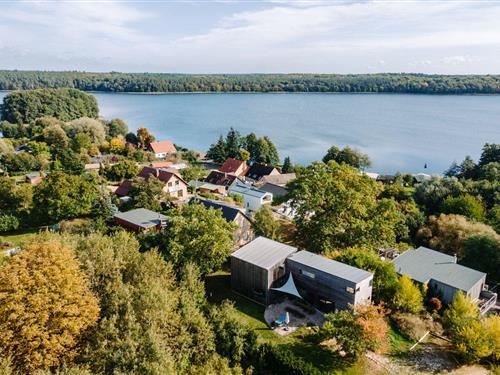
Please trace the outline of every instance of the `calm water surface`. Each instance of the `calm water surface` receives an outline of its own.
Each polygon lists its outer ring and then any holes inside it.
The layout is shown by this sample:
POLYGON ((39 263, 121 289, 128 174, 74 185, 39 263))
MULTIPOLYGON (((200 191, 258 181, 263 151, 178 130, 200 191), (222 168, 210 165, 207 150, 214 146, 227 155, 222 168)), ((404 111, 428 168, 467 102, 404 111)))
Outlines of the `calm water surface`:
POLYGON ((159 139, 170 139, 176 143, 192 149, 205 150, 222 134, 232 126, 244 134, 254 131, 258 135, 267 135, 277 144, 281 157, 288 156, 296 163, 306 163, 320 159, 331 145, 351 145, 370 155, 373 162, 372 171, 390 173, 398 171, 441 173, 455 160, 460 161, 467 155, 477 158, 484 143, 491 142, 500 143, 500 96, 448 96, 377 94, 175 94, 157 95, 96 93, 102 116, 108 119, 118 117, 124 119, 133 131, 141 125, 147 126, 159 139))

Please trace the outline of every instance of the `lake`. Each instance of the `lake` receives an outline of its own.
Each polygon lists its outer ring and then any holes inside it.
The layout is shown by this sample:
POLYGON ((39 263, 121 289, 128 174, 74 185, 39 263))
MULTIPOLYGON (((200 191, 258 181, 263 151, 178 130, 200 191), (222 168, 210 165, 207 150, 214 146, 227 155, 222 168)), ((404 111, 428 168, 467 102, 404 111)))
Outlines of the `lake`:
POLYGON ((168 139, 185 147, 204 151, 232 126, 243 134, 254 132, 259 136, 267 135, 276 143, 281 157, 290 156, 293 162, 304 164, 321 159, 331 145, 353 146, 368 154, 374 163, 370 170, 381 173, 412 172, 442 173, 454 160, 461 161, 467 154, 477 159, 485 142, 500 143, 500 96, 445 96, 393 94, 339 94, 305 93, 283 94, 270 93, 188 94, 167 94, 157 95, 141 94, 95 93, 102 117, 109 119, 118 117, 126 121, 132 131, 141 125, 150 129, 158 139, 168 139))

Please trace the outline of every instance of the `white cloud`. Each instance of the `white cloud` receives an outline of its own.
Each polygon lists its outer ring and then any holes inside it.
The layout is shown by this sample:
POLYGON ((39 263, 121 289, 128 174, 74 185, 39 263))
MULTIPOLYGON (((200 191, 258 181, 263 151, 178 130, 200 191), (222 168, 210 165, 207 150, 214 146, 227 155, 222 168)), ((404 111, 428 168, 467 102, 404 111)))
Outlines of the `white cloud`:
MULTIPOLYGON (((24 3, 11 5, 7 12, 0 12, 0 29, 5 28, 11 37, 0 39, 0 46, 31 57, 30 61, 21 57, 17 63, 35 69, 38 55, 45 65, 38 68, 66 67, 73 70, 77 64, 79 69, 116 70, 218 72, 311 72, 414 71, 455 73, 468 72, 500 73, 500 3, 413 1, 404 2, 376 1, 362 2, 298 1, 271 1, 255 9, 236 2, 235 13, 213 22, 216 26, 201 33, 190 35, 177 29, 174 34, 183 36, 173 39, 169 25, 157 22, 171 9, 169 4, 153 5, 135 3, 91 2, 24 3), (148 27, 154 21, 155 28, 148 27)), ((0 67, 13 68, 11 58, 1 54, 0 67)), ((196 9, 191 7, 184 14, 186 23, 195 22, 191 14, 196 9)), ((230 6, 226 1, 212 6, 230 6)))

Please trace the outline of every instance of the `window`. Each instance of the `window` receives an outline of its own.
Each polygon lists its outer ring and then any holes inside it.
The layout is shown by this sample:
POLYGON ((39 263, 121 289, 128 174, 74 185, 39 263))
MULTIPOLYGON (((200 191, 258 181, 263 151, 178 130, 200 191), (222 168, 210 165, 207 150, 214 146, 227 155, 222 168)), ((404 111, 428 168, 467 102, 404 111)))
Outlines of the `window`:
POLYGON ((369 286, 372 286, 373 284, 373 280, 372 278, 369 282, 369 286))
POLYGON ((354 288, 350 287, 346 287, 346 291, 351 294, 354 294, 355 292, 354 288))
POLYGON ((175 183, 176 186, 180 185, 179 184, 179 180, 176 180, 175 183))
POLYGON ((173 187, 172 182, 168 182, 168 187, 172 187, 172 185, 173 187))
POLYGON ((310 278, 313 279, 315 278, 315 274, 312 273, 301 269, 300 271, 300 275, 301 274, 310 278))
POLYGON ((183 192, 184 191, 180 190, 178 192, 178 197, 182 197, 183 196, 183 192))

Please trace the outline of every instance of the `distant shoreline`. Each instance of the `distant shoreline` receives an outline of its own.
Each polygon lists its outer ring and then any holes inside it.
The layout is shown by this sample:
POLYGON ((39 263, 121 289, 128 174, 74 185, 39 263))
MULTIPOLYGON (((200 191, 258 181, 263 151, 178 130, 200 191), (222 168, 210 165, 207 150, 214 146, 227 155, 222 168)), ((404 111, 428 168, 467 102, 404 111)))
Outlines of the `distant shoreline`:
MULTIPOLYGON (((454 94, 448 93, 423 93, 401 92, 323 92, 297 91, 293 92, 285 91, 268 91, 264 92, 260 91, 196 91, 192 92, 188 91, 170 92, 157 91, 149 92, 123 91, 107 91, 91 90, 89 91, 78 89, 91 94, 113 94, 136 95, 205 95, 209 94, 214 95, 231 94, 240 95, 255 94, 262 95, 271 94, 292 95, 297 94, 326 95, 407 95, 430 96, 500 96, 500 93, 458 93, 454 94)), ((18 91, 24 91, 30 89, 19 89, 17 90, 0 90, 0 93, 6 93, 18 91)))

